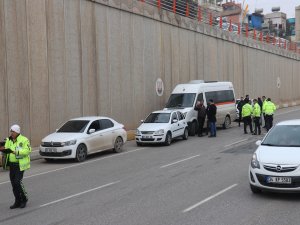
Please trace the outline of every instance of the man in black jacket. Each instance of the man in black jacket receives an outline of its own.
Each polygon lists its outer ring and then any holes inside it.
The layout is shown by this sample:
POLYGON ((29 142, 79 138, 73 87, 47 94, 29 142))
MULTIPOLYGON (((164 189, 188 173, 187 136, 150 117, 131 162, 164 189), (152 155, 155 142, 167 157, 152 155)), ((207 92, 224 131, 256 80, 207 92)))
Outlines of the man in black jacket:
POLYGON ((204 105, 204 101, 202 100, 199 101, 198 100, 194 109, 199 112, 197 117, 198 123, 198 137, 202 137, 203 135, 203 128, 206 116, 206 109, 204 105))
POLYGON ((242 120, 242 108, 244 104, 245 104, 244 99, 242 96, 241 98, 238 104, 237 103, 237 108, 239 111, 239 118, 238 123, 240 128, 240 124, 242 120))
POLYGON ((216 119, 217 107, 215 105, 213 100, 211 98, 208 103, 207 110, 207 117, 209 122, 210 130, 210 136, 208 137, 216 137, 216 119))

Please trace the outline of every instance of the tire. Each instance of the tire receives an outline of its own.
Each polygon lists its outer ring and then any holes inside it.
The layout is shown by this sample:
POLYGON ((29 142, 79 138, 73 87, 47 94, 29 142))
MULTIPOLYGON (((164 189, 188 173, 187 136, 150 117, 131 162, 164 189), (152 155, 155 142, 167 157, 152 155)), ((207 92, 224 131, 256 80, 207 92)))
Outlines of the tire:
POLYGON ((191 136, 195 136, 196 132, 196 130, 197 126, 196 121, 193 121, 190 127, 189 134, 191 136))
POLYGON ((82 162, 86 160, 87 154, 87 149, 85 145, 84 144, 80 144, 77 148, 76 152, 76 156, 75 160, 78 162, 82 162))
POLYGON ((228 129, 229 128, 231 124, 231 120, 229 116, 227 116, 226 115, 225 120, 223 124, 223 129, 228 129))
POLYGON ((183 136, 182 135, 183 140, 187 140, 188 138, 188 130, 189 129, 185 128, 183 136))
POLYGON ((167 146, 171 145, 172 139, 171 133, 169 131, 166 135, 166 136, 165 140, 164 145, 167 146))
POLYGON ((114 145, 114 152, 118 153, 122 152, 122 148, 124 143, 122 138, 120 136, 116 138, 114 145))
POLYGON ((258 188, 253 185, 250 184, 250 188, 253 194, 258 194, 262 192, 261 189, 258 188))

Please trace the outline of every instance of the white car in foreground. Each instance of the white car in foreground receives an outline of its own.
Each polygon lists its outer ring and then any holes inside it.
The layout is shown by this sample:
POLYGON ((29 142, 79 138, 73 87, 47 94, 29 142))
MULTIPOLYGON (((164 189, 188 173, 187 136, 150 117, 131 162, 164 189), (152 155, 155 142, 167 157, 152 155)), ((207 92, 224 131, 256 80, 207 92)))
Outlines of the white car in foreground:
POLYGON ((136 130, 136 141, 137 145, 141 145, 144 143, 163 143, 166 145, 170 145, 173 139, 181 136, 184 140, 188 140, 188 126, 183 114, 176 110, 162 110, 160 111, 156 111, 151 113, 142 123, 136 130))
POLYGON ((273 127, 262 141, 257 141, 258 148, 253 155, 249 168, 249 177, 250 187, 253 193, 258 193, 262 190, 266 190, 282 192, 300 192, 300 120, 290 120, 288 121, 280 122, 273 127))
POLYGON ((127 134, 123 125, 108 117, 80 117, 68 121, 60 128, 55 132, 43 138, 39 149, 40 155, 48 161, 52 159, 62 159, 73 158, 80 162, 85 160, 88 154, 89 154, 110 149, 114 149, 115 152, 121 152, 123 144, 127 141, 127 134))

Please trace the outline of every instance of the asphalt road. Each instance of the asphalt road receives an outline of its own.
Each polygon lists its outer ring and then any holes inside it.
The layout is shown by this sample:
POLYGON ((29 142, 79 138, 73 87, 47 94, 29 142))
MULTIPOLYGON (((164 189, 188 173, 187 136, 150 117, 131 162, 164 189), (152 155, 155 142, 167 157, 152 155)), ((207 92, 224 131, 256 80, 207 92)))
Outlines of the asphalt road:
MULTIPOLYGON (((47 163, 43 160, 36 160, 32 162, 32 168, 25 173, 24 183, 29 195, 29 201, 26 209, 8 209, 13 202, 13 196, 7 172, 0 171, 0 224, 45 225, 63 224, 78 225, 98 224, 105 225, 241 225, 259 224, 272 225, 295 225, 300 223, 300 194, 282 194, 266 193, 255 195, 250 191, 247 174, 249 162, 255 148, 255 141, 264 136, 243 135, 243 128, 233 123, 233 127, 227 130, 218 130, 216 138, 200 137, 191 137, 186 141, 181 140, 175 141, 170 147, 156 146, 137 147, 134 142, 130 142, 125 145, 123 154, 115 154, 110 151, 91 156, 83 163, 76 163, 72 161, 56 161, 52 163, 47 163)), ((275 117, 276 121, 300 117, 300 106, 279 110, 275 117)))

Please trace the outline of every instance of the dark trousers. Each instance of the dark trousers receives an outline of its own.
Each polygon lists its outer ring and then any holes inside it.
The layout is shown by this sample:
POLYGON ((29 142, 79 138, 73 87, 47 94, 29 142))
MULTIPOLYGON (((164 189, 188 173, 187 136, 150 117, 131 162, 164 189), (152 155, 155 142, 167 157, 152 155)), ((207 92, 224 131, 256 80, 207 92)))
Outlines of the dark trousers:
POLYGON ((266 118, 265 123, 267 131, 269 131, 273 125, 273 115, 267 115, 265 116, 266 118))
POLYGON ((200 117, 196 118, 198 119, 198 136, 202 136, 203 132, 204 123, 205 121, 205 117, 200 117))
POLYGON ((10 179, 13 191, 13 193, 15 197, 15 203, 20 204, 21 202, 25 202, 28 201, 27 194, 25 190, 24 186, 22 182, 24 171, 20 171, 19 165, 17 164, 10 163, 10 179))
POLYGON ((209 124, 210 128, 210 135, 214 137, 216 137, 216 122, 211 122, 210 120, 209 124))
POLYGON ((259 134, 260 136, 261 132, 260 121, 260 117, 254 117, 254 132, 255 134, 259 134))
POLYGON ((252 122, 251 116, 248 116, 243 118, 244 124, 244 133, 247 133, 247 127, 249 124, 250 128, 250 132, 253 133, 252 122))
POLYGON ((239 118, 238 123, 240 127, 240 123, 242 122, 242 116, 241 109, 239 113, 239 118))

